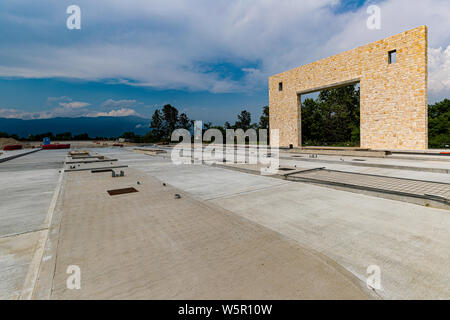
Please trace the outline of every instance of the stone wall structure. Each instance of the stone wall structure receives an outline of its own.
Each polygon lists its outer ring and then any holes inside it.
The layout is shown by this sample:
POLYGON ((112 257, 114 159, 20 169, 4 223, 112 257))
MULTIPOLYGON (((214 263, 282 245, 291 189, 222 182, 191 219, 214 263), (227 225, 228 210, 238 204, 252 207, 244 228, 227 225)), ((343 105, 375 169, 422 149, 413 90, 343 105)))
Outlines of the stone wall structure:
POLYGON ((301 95, 324 89, 337 87, 360 82, 360 140, 362 148, 397 150, 424 150, 428 147, 427 92, 427 26, 422 26, 309 64, 269 77, 270 129, 279 129, 280 146, 301 146, 301 95), (395 49, 395 61, 389 61, 389 57, 394 58, 392 53, 395 49))

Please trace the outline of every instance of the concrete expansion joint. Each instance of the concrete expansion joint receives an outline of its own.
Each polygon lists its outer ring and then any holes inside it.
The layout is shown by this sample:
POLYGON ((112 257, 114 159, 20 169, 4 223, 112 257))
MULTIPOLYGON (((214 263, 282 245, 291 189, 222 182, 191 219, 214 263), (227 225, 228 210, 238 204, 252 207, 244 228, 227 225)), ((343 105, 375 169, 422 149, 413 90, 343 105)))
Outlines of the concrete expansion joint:
POLYGON ((9 234, 3 235, 0 236, 0 240, 2 238, 7 238, 19 236, 28 234, 45 230, 47 230, 47 228, 41 228, 39 229, 31 230, 18 233, 9 234))
POLYGON ((30 151, 26 152, 24 152, 7 157, 4 157, 0 158, 0 163, 15 159, 21 157, 37 152, 43 150, 40 148, 35 148, 30 151))

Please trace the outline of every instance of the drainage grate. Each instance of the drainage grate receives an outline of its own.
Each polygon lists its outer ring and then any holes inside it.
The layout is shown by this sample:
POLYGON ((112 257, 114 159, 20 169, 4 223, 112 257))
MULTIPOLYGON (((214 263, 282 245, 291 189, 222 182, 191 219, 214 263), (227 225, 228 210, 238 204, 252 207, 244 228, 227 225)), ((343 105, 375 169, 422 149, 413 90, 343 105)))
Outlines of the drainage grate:
POLYGON ((353 161, 367 161, 364 159, 353 159, 353 161))
POLYGON ((132 187, 127 188, 117 189, 109 190, 107 191, 109 195, 113 196, 114 195, 118 195, 122 194, 138 192, 139 191, 132 187))
POLYGON ((278 168, 278 170, 283 171, 291 171, 295 169, 290 168, 278 168))

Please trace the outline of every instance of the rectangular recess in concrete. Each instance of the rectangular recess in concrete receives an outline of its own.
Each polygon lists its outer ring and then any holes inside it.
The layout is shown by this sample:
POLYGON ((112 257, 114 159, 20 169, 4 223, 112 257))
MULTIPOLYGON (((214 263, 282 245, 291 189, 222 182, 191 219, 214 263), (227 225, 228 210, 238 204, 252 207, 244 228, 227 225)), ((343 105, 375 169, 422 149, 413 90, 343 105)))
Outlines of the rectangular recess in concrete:
POLYGON ((111 194, 111 196, 124 194, 137 192, 139 191, 132 187, 128 187, 128 188, 115 189, 109 190, 107 191, 110 196, 111 194))

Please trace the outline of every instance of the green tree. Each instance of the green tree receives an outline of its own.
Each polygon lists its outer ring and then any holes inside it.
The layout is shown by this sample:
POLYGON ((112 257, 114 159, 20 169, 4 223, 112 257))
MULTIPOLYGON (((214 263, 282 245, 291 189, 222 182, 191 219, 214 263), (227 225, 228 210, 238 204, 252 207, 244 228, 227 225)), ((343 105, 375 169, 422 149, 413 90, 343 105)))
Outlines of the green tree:
POLYGON ((132 142, 139 142, 136 140, 139 140, 139 136, 137 135, 133 132, 124 132, 120 137, 132 142))
POLYGON ((302 129, 302 139, 305 144, 316 145, 320 145, 323 138, 323 134, 322 132, 323 128, 324 118, 322 111, 319 104, 316 100, 308 98, 302 104, 302 129))
POLYGON ((71 140, 72 138, 72 133, 70 132, 66 132, 64 133, 56 134, 55 136, 55 140, 71 140))
POLYGON ((448 148, 450 145, 450 100, 445 98, 444 100, 428 106, 428 130, 429 148, 448 148))
POLYGON ((359 89, 356 91, 354 85, 334 89, 324 90, 320 92, 318 100, 321 105, 321 109, 324 113, 325 119, 325 139, 327 143, 342 142, 346 142, 351 140, 351 133, 355 125, 359 128, 359 122, 355 124, 357 116, 359 120, 359 114, 357 110, 359 109, 359 89))
POLYGON ((235 122, 234 128, 237 129, 242 129, 245 131, 251 127, 251 115, 249 111, 244 110, 239 114, 238 115, 238 121, 235 122))
POLYGON ((264 106, 263 108, 263 112, 260 118, 259 124, 259 128, 262 129, 269 129, 269 106, 264 106))
POLYGON ((208 130, 208 129, 212 128, 212 123, 210 122, 206 122, 204 123, 203 124, 203 128, 204 130, 208 130))
POLYGON ((48 132, 46 133, 38 134, 34 135, 30 134, 28 138, 29 141, 41 141, 44 139, 42 138, 48 137, 52 140, 56 139, 52 132, 48 132))
POLYGON ((222 126, 212 126, 209 128, 214 129, 218 129, 222 134, 224 140, 226 136, 226 131, 224 127, 222 126))
POLYGON ((146 137, 149 141, 154 142, 158 141, 162 138, 163 134, 163 120, 161 114, 161 113, 158 108, 152 116, 152 121, 151 119, 150 127, 151 131, 146 135, 146 137))
POLYGON ((355 145, 359 145, 360 115, 359 116, 360 93, 359 88, 354 85, 344 87, 324 90, 320 92, 317 99, 306 99, 302 104, 302 139, 304 144, 313 145, 330 145, 334 144, 339 145, 345 145, 350 144, 355 145))
POLYGON ((81 134, 80 134, 73 136, 73 139, 76 140, 90 140, 88 133, 83 133, 81 134))
POLYGON ((185 113, 181 113, 178 120, 178 127, 181 128, 188 130, 190 130, 192 126, 192 122, 191 121, 185 113))
POLYGON ((178 121, 178 110, 169 104, 166 104, 162 109, 163 121, 164 119, 163 126, 164 134, 166 138, 170 139, 172 132, 176 129, 178 121))

